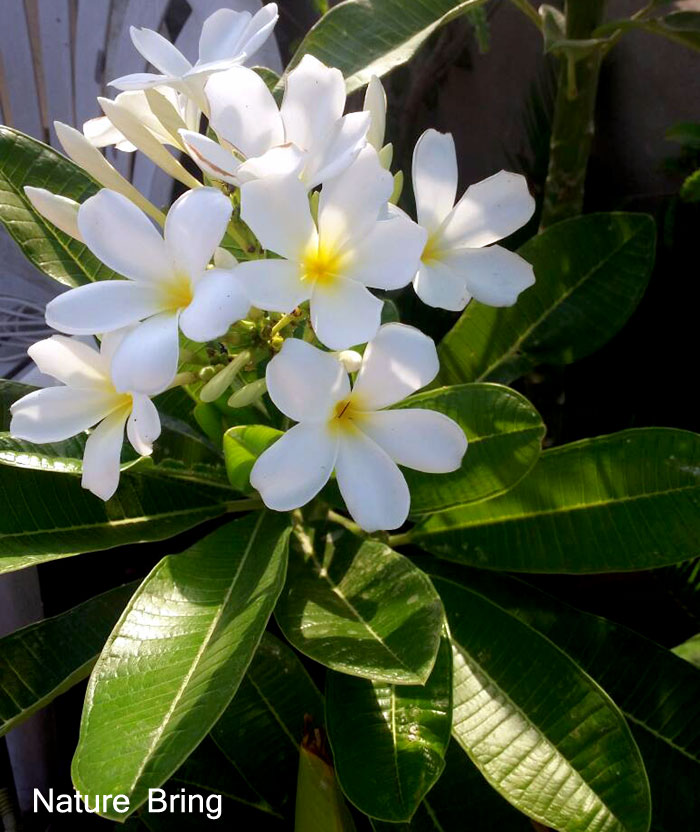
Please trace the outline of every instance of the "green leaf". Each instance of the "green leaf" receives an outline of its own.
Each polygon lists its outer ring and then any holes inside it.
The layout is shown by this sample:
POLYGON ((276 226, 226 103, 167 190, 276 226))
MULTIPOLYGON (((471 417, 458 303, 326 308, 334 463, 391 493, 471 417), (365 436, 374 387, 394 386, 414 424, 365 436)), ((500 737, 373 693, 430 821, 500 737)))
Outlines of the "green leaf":
MULTIPOLYGON (((285 578, 288 529, 287 516, 260 512, 225 525, 179 555, 165 557, 144 581, 113 631, 95 667, 88 686, 79 739, 72 770, 74 786, 85 795, 127 794, 132 812, 147 799, 148 790, 164 783, 202 740, 230 702, 253 656, 285 578)), ((116 820, 125 818, 112 812, 106 814, 116 820)))
POLYGON ((664 137, 666 140, 673 141, 689 148, 700 149, 700 123, 696 122, 678 122, 667 129, 664 137))
POLYGON ((535 267, 536 284, 521 295, 515 306, 497 309, 472 301, 439 346, 442 383, 497 381, 507 383, 542 363, 568 364, 596 351, 620 329, 635 309, 645 290, 654 263, 655 229, 653 218, 643 214, 613 213, 588 215, 559 222, 530 240, 518 252, 535 267))
POLYGON ((681 644, 673 648, 673 653, 679 657, 689 662, 700 669, 700 634, 696 634, 681 644))
POLYGON ((540 454, 545 428, 540 416, 527 399, 509 388, 492 384, 471 384, 433 390, 408 398, 398 408, 425 408, 437 410, 454 419, 464 430, 470 443, 460 470, 447 474, 429 474, 407 470, 403 470, 411 492, 411 513, 415 515, 481 500, 503 493, 514 486, 535 464, 540 454))
POLYGON ((652 789, 652 829, 656 832, 675 832, 686 827, 686 818, 700 816, 700 793, 694 786, 700 779, 700 736, 695 728, 700 722, 700 671, 674 656, 671 652, 623 626, 577 610, 520 580, 491 572, 460 567, 435 561, 428 563, 426 558, 418 562, 432 574, 446 577, 485 597, 555 643, 597 681, 612 697, 629 722, 645 763, 652 789))
POLYGON ((445 769, 430 793, 424 798, 410 822, 403 824, 392 824, 376 820, 372 822, 375 832, 465 832, 465 819, 470 823, 466 830, 504 832, 533 832, 532 824, 524 815, 517 811, 486 783, 479 771, 455 742, 450 742, 445 757, 445 769))
POLYGON ((440 557, 484 568, 524 572, 587 573, 649 569, 693 558, 697 554, 700 531, 700 435, 685 431, 665 428, 641 428, 581 441, 545 451, 531 474, 505 495, 483 503, 470 505, 432 516, 412 531, 410 538, 440 557))
POLYGON ((67 286, 77 286, 93 281, 113 278, 116 274, 95 258, 85 245, 59 230, 35 211, 23 191, 24 186, 44 187, 53 192, 70 198, 81 203, 101 188, 81 168, 43 143, 9 127, 0 126, 0 220, 31 262, 48 276, 67 286))
POLYGON ((301 663, 292 650, 269 633, 265 633, 234 699, 211 731, 211 736, 233 767, 266 803, 278 814, 289 816, 293 811, 299 753, 306 715, 318 723, 322 723, 324 710, 323 699, 301 663))
POLYGON ((333 8, 309 31, 294 55, 287 69, 292 69, 305 54, 311 54, 328 65, 339 68, 345 77, 348 93, 368 83, 372 75, 380 77, 395 67, 408 61, 433 32, 450 21, 480 5, 484 0, 468 0, 462 3, 451 0, 423 0, 419 3, 407 3, 403 0, 347 0, 333 8))
POLYGON ((696 202, 700 201, 700 168, 685 178, 680 190, 680 198, 687 202, 696 202))
POLYGON ((45 619, 16 631, 0 639, 0 736, 10 730, 88 676, 112 628, 139 583, 135 582, 111 590, 93 598, 59 615, 45 619))
POLYGON ((438 779, 444 767, 444 759, 450 735, 452 704, 452 664, 449 640, 443 636, 435 666, 425 685, 392 685, 360 679, 333 672, 328 673, 326 693, 328 732, 338 779, 348 799, 370 817, 393 822, 410 820, 424 797, 438 779))
POLYGON ((249 493, 253 491, 250 482, 250 473, 255 462, 262 452, 281 436, 283 432, 265 425, 243 425, 227 429, 223 439, 223 446, 226 469, 229 481, 234 488, 243 493, 249 493))
POLYGON ((640 753, 621 714, 602 689, 550 641, 477 592, 438 577, 435 582, 446 607, 453 645, 454 667, 454 737, 491 784, 514 806, 539 822, 563 832, 645 832, 649 829, 650 801, 648 785, 640 753))
POLYGON ((207 487, 194 483, 167 481, 160 478, 123 474, 117 494, 105 503, 81 487, 78 479, 54 473, 28 470, 20 472, 11 467, 0 465, 0 502, 4 507, 0 515, 0 574, 20 569, 43 562, 127 544, 163 540, 227 512, 231 507, 231 493, 228 489, 207 487))
POLYGON ((379 542, 363 541, 346 533, 334 544, 329 538, 323 555, 304 553, 294 546, 291 551, 287 581, 275 611, 275 617, 285 636, 296 649, 328 667, 341 672, 376 680, 401 684, 421 684, 429 677, 436 658, 444 616, 440 600, 429 579, 406 558, 379 542))

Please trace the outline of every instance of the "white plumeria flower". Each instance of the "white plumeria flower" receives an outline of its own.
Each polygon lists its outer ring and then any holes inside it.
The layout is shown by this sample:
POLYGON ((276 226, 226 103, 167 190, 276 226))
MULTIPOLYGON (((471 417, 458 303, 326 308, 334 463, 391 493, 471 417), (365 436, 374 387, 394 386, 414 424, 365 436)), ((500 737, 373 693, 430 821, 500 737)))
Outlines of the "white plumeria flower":
POLYGON ((386 290, 398 289, 408 284, 415 273, 426 238, 425 232, 404 214, 388 217, 386 207, 393 185, 391 175, 381 167, 375 150, 368 144, 349 169, 323 186, 319 199, 318 223, 314 223, 305 186, 293 176, 260 179, 243 185, 241 191, 241 215, 264 247, 285 259, 265 259, 241 263, 237 270, 252 304, 264 310, 288 313, 301 303, 310 299, 311 324, 319 340, 333 350, 343 350, 371 339, 378 331, 383 303, 368 291, 368 286, 386 290))
POLYGON ((76 288, 58 296, 47 305, 46 320, 49 325, 62 332, 81 335, 108 332, 143 321, 126 335, 115 354, 111 368, 116 390, 155 393, 167 388, 177 371, 179 348, 178 326, 185 336, 195 341, 204 342, 224 335, 231 324, 244 316, 251 306, 233 270, 206 268, 224 234, 231 212, 230 201, 219 191, 212 188, 200 188, 182 195, 174 204, 167 215, 163 237, 143 213, 121 194, 105 189, 81 204, 78 214, 78 227, 87 246, 104 264, 129 279, 100 281, 76 288))
POLYGON ((152 454, 152 443, 160 435, 161 427, 158 413, 150 398, 140 393, 118 391, 112 382, 110 370, 114 354, 126 333, 122 331, 104 335, 99 351, 74 339, 56 335, 32 345, 28 352, 40 371, 59 380, 64 385, 36 390, 23 397, 11 406, 10 434, 16 438, 40 444, 61 441, 79 434, 97 424, 86 441, 83 459, 82 486, 104 500, 108 500, 116 491, 120 475, 120 458, 125 426, 129 440, 138 454, 145 456, 152 454))
POLYGON ((306 504, 324 487, 334 469, 338 485, 349 512, 358 524, 368 532, 396 529, 406 521, 411 503, 407 482, 396 464, 431 473, 445 473, 459 468, 468 443, 462 430, 452 419, 436 411, 418 408, 385 410, 429 383, 437 375, 439 364, 434 342, 418 330, 402 324, 385 324, 367 347, 353 390, 339 360, 301 340, 289 339, 266 369, 267 390, 276 407, 297 423, 257 459, 249 478, 267 506, 278 511, 292 510, 306 504))
POLYGON ((413 158, 413 185, 416 202, 418 223, 428 232, 428 238, 414 282, 415 293, 428 305, 456 311, 464 309, 471 299, 496 307, 514 305, 519 293, 535 283, 532 266, 518 255, 500 246, 490 244, 506 237, 525 224, 534 213, 535 205, 524 176, 503 171, 469 187, 455 205, 458 180, 456 152, 452 136, 429 129, 418 139, 413 158))
POLYGON ((199 58, 194 65, 169 41, 152 29, 131 27, 130 32, 133 44, 143 57, 161 73, 138 73, 120 77, 109 83, 120 90, 138 90, 167 85, 193 99, 202 111, 206 111, 206 100, 203 93, 204 85, 209 76, 246 61, 262 46, 271 34, 278 19, 278 12, 276 3, 268 3, 253 16, 247 11, 239 12, 229 9, 219 9, 204 21, 199 42, 199 58))
POLYGON ((220 144, 195 132, 181 131, 181 136, 193 160, 211 177, 236 185, 264 176, 296 172, 309 189, 342 172, 352 163, 366 142, 371 115, 365 111, 343 115, 346 102, 345 83, 341 71, 326 66, 311 55, 305 55, 297 67, 287 76, 283 101, 280 108, 259 74, 244 67, 235 67, 210 78, 205 88, 210 110, 210 123, 220 140, 220 144))

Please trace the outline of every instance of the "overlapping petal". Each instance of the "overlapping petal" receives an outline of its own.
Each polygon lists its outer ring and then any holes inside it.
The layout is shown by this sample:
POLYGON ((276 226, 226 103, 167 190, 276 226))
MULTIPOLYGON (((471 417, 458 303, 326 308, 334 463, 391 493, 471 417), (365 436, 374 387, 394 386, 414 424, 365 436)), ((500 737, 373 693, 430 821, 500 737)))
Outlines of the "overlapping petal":
POLYGON ((268 392, 275 406, 294 421, 321 424, 328 421, 335 403, 349 394, 350 390, 348 377, 341 363, 329 353, 324 352, 299 339, 288 339, 284 343, 280 353, 267 365, 266 378, 268 392))
POLYGON ((104 388, 109 381, 109 366, 99 352, 78 340, 60 335, 55 335, 30 346, 27 351, 30 358, 34 361, 41 373, 48 375, 73 388, 104 388))
POLYGON ((146 28, 138 28, 131 25, 130 30, 131 39, 135 47, 145 59, 161 73, 168 76, 177 77, 184 75, 192 68, 190 63, 174 45, 156 31, 146 28))
POLYGON ((248 11, 236 11, 231 9, 221 8, 209 16, 203 23, 199 41, 199 61, 205 63, 223 60, 239 54, 244 33, 253 18, 248 11))
POLYGON ((13 437, 37 443, 61 441, 76 435, 89 428, 98 422, 122 403, 123 397, 118 396, 114 391, 97 389, 75 389, 65 386, 42 388, 26 395, 11 406, 12 417, 9 431, 13 437))
POLYGON ((333 350, 341 350, 367 342, 376 335, 380 325, 383 302, 377 298, 362 284, 355 280, 336 276, 331 285, 323 285, 320 281, 314 286, 310 304, 311 321, 314 331, 321 342, 333 350))
POLYGON ((439 361, 433 340, 414 327, 397 323, 385 324, 365 350, 363 364, 358 374, 354 389, 361 402, 363 410, 378 410, 396 403, 428 384, 435 378, 439 369, 439 361))
POLYGON ((179 134, 188 153, 195 163, 211 178, 233 184, 237 184, 238 180, 237 176, 241 163, 230 151, 211 139, 196 132, 187 130, 180 130, 179 134))
POLYGON ((335 465, 338 443, 336 438, 315 424, 298 424, 288 431, 257 460, 251 472, 250 482, 259 491, 268 507, 280 511, 292 510, 305 504, 315 496, 327 482, 335 465))
POLYGON ((458 182, 458 173, 455 146, 452 134, 442 134, 430 128, 421 135, 414 150, 412 175, 418 222, 431 233, 437 229, 453 208, 455 202, 458 182))
POLYGON ((346 101, 345 82, 340 70, 326 66, 316 58, 307 53, 287 77, 284 96, 280 111, 285 127, 286 140, 291 141, 304 150, 309 150, 318 139, 326 134, 337 120, 342 116, 346 101))
POLYGON ((127 423, 127 435, 130 442, 136 451, 143 456, 151 455, 153 449, 152 444, 159 436, 161 432, 161 424, 157 409, 150 398, 142 394, 133 394, 132 399, 132 406, 127 423))
POLYGON ((239 279, 230 271, 214 268, 207 271, 195 286, 193 301, 181 313, 179 323, 181 330, 186 337, 198 342, 204 342, 220 337, 225 334, 231 325, 245 316, 251 305, 239 279))
POLYGON ((414 289, 419 298, 427 305, 452 311, 460 311, 466 307, 472 297, 467 288, 465 280, 461 272, 457 272, 441 261, 432 261, 429 263, 421 262, 413 282, 414 289))
POLYGON ((454 249, 445 260, 445 266, 461 277, 471 295, 482 303, 496 307, 512 306, 517 300, 520 293, 535 283, 534 271, 532 265, 519 255, 497 245, 479 249, 454 249))
POLYGON ((401 288, 411 282, 416 272, 427 237, 427 232, 404 214, 393 214, 389 219, 377 222, 364 239, 358 241, 355 246, 352 264, 346 273, 351 277, 369 286, 389 290, 401 288))
POLYGON ((263 259, 244 262, 237 267, 237 275, 251 304, 259 308, 275 312, 288 313, 301 303, 309 299, 311 292, 310 286, 301 280, 301 271, 298 263, 280 259, 263 259))
POLYGON ((83 460, 82 487, 90 491, 103 500, 111 499, 117 488, 120 476, 120 460, 124 434, 124 428, 129 412, 129 407, 123 407, 118 409, 104 419, 89 436, 85 446, 83 460))
POLYGON ((162 391, 170 384, 177 371, 179 352, 178 325, 178 313, 167 312, 155 315, 137 326, 125 336, 114 355, 111 368, 113 382, 116 389, 123 392, 137 392, 152 394, 162 391))

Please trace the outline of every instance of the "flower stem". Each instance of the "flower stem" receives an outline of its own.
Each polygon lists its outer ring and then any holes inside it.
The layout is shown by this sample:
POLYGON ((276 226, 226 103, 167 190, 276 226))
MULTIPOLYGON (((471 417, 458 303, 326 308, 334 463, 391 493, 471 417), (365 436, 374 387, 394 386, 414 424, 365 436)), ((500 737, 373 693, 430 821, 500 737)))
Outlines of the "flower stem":
POLYGON ((251 510, 264 509, 264 504, 260 498, 253 498, 231 501, 227 502, 225 505, 227 513, 237 513, 251 510))
POLYGON ((285 314, 272 328, 270 332, 270 337, 273 337, 285 327, 292 322, 299 319, 301 313, 299 309, 295 308, 292 312, 285 314))
POLYGON ((349 531, 358 536, 363 538, 367 537, 367 533, 356 523, 348 518, 332 510, 328 510, 327 519, 342 526, 349 531))
POLYGON ((395 548, 401 546, 406 545, 412 542, 412 532, 408 531, 401 534, 393 535, 389 536, 388 544, 391 548, 395 548))

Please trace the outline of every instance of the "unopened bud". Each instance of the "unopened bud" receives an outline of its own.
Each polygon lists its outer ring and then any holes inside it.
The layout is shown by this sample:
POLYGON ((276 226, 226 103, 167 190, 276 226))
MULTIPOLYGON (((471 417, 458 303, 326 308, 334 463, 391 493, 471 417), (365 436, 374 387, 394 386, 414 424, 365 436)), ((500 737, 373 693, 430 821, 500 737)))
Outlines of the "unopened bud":
POLYGON ((216 371, 214 367, 210 366, 207 366, 200 369, 198 373, 198 377, 201 381, 206 382, 210 380, 216 375, 216 371))
POLYGON ((362 363, 362 356, 357 352, 353 350, 344 350, 336 353, 336 356, 348 373, 354 373, 358 371, 362 363))
POLYGON ((388 143, 390 144, 385 145, 378 154, 379 161, 383 168, 390 170, 393 159, 393 153, 394 149, 392 143, 388 143))
POLYGON ((403 189, 404 182, 404 178, 403 171, 399 170, 394 177, 394 189, 389 201, 393 204, 397 204, 401 196, 403 189))
POLYGON ((246 385, 232 394, 227 403, 230 408, 240 408, 255 404, 266 392, 266 380, 262 378, 254 381, 246 385))
POLYGON ((373 75, 368 84, 365 96, 363 110, 370 113, 370 126, 367 135, 367 141, 379 151, 383 144, 384 140, 386 122, 387 98, 382 84, 378 77, 373 75))
POLYGON ((212 402, 219 398, 231 384, 238 373, 250 360, 250 352, 244 351, 239 354, 225 367, 206 383, 200 391, 199 395, 201 402, 212 402))

